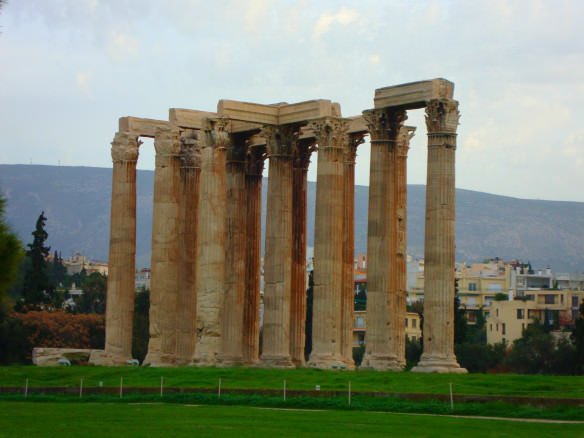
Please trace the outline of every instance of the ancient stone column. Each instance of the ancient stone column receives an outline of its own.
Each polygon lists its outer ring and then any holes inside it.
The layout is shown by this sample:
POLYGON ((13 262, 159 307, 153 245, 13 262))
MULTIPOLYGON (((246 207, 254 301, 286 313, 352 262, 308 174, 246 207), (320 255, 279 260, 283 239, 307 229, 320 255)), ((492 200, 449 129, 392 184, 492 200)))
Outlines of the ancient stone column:
POLYGON ((201 135, 201 171, 199 185, 197 236, 196 284, 197 296, 197 323, 195 351, 192 364, 202 366, 213 366, 221 363, 223 346, 223 312, 224 304, 226 201, 226 149, 230 146, 231 139, 226 129, 227 121, 223 119, 208 120, 207 125, 201 135))
POLYGON ((366 350, 362 366, 380 370, 401 369, 397 354, 398 342, 396 331, 397 324, 405 324, 397 309, 397 293, 393 279, 396 267, 395 259, 396 251, 396 232, 397 224, 395 186, 397 143, 398 134, 406 118, 405 110, 392 110, 387 108, 364 111, 363 116, 369 127, 371 139, 371 154, 369 195, 367 267, 367 317, 366 350))
POLYGON ((180 141, 178 131, 170 128, 157 128, 154 144, 156 150, 153 205, 150 310, 149 314, 150 328, 150 337, 147 355, 143 363, 153 366, 169 366, 175 364, 177 339, 177 320, 176 315, 179 281, 179 259, 180 185, 180 141))
POLYGON ((198 142, 198 135, 196 131, 184 132, 181 137, 180 200, 180 206, 181 230, 179 242, 179 258, 180 262, 179 285, 176 314, 177 318, 177 338, 176 365, 186 365, 190 362, 194 353, 196 329, 196 272, 197 224, 197 208, 200 172, 200 150, 198 142))
POLYGON ((327 118, 309 123, 315 135, 318 145, 317 184, 315 222, 315 235, 314 286, 312 348, 308 365, 313 367, 328 368, 334 365, 339 366, 343 361, 341 327, 342 322, 341 311, 343 271, 343 237, 342 239, 344 216, 344 148, 347 125, 345 120, 327 118))
POLYGON ((396 179, 396 198, 397 218, 396 239, 397 243, 396 248, 396 275, 394 276, 397 301, 397 310, 400 315, 396 320, 401 323, 396 324, 397 348, 397 359, 399 366, 404 367, 406 364, 405 351, 405 329, 407 286, 407 156, 409 148, 409 141, 414 136, 415 127, 403 126, 400 131, 397 144, 396 179))
POLYGON ((245 289, 246 223, 247 218, 246 209, 246 180, 245 167, 246 145, 244 138, 236 138, 227 150, 226 179, 226 250, 225 295, 223 319, 223 364, 228 365, 240 365, 243 361, 244 300, 245 289))
POLYGON ((244 303, 243 354, 244 362, 248 364, 255 364, 259 359, 260 309, 261 245, 262 175, 266 148, 262 146, 250 147, 247 154, 245 184, 247 209, 246 226, 245 279, 244 303))
POLYGON ((107 290, 105 356, 102 365, 125 365, 126 361, 132 358, 132 328, 134 305, 135 252, 136 242, 136 165, 140 143, 135 135, 129 133, 119 132, 115 135, 112 145, 111 152, 113 163, 109 261, 109 270, 107 290))
POLYGON ((418 372, 464 373, 465 369, 461 368, 457 362, 454 352, 454 279, 455 267, 454 263, 455 247, 455 165, 456 131, 459 119, 458 102, 447 99, 436 99, 428 101, 426 109, 426 121, 428 137, 428 153, 426 199, 425 248, 424 257, 425 266, 424 319, 424 342, 423 353, 417 366, 411 371, 418 372))
POLYGON ((293 191, 292 208, 293 212, 292 225, 293 242, 292 253, 292 280, 290 304, 290 349, 293 363, 297 366, 303 366, 305 362, 304 352, 305 342, 306 300, 306 230, 307 208, 307 172, 310 161, 310 156, 313 146, 313 140, 308 141, 299 141, 293 162, 293 191))
POLYGON ((262 365, 270 367, 294 367, 290 352, 290 306, 292 267, 292 237, 293 157, 298 135, 298 126, 283 125, 278 127, 266 126, 261 133, 266 139, 269 162, 264 269, 264 297, 262 365))
POLYGON ((341 312, 341 336, 342 342, 341 352, 344 364, 350 369, 354 368, 353 353, 354 299, 354 183, 355 160, 358 145, 364 142, 362 133, 358 135, 348 135, 344 147, 343 170, 344 192, 343 211, 343 231, 342 235, 343 243, 343 266, 341 312))

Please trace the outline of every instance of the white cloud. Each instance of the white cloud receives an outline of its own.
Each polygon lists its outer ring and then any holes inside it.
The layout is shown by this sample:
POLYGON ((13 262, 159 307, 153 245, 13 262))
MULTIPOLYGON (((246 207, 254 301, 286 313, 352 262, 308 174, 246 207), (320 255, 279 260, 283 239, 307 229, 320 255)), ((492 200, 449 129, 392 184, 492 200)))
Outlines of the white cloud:
POLYGON ((117 62, 125 61, 129 58, 138 55, 139 47, 139 40, 130 35, 113 31, 110 35, 106 48, 106 52, 111 59, 117 62))
POLYGON ((359 13, 357 11, 349 9, 342 7, 338 12, 334 13, 323 13, 319 18, 314 28, 313 35, 315 39, 328 32, 332 24, 337 23, 344 25, 348 24, 355 21, 359 17, 359 13))
POLYGON ((75 82, 78 88, 89 98, 93 100, 94 98, 90 85, 93 77, 93 72, 78 72, 75 78, 75 82))

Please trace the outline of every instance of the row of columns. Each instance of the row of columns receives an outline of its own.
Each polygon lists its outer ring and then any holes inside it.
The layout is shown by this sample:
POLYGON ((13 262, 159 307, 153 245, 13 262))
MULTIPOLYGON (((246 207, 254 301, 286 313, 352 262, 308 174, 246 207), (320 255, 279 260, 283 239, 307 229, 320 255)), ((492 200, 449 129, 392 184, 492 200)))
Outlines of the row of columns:
MULTIPOLYGON (((305 321, 306 309, 305 282, 307 170, 311 151, 318 144, 312 351, 307 365, 322 368, 340 365, 352 368, 354 219, 354 168, 356 149, 365 134, 348 134, 348 120, 331 116, 308 123, 315 138, 300 139, 301 125, 264 126, 261 133, 266 143, 265 147, 248 147, 248 135, 230 135, 226 119, 209 119, 204 130, 180 132, 172 127, 158 129, 155 139, 156 157, 153 228, 150 324, 150 342, 145 363, 156 366, 192 364, 200 366, 250 364, 259 362, 259 306, 261 210, 261 184, 264 158, 270 159, 266 221, 264 280, 263 349, 260 362, 265 366, 291 367, 304 365, 305 321)), ((363 365, 375 369, 401 369, 405 364, 406 232, 406 173, 407 149, 414 129, 403 126, 407 113, 402 109, 383 108, 363 112, 371 138, 368 238, 368 295, 367 346, 363 365)), ((454 157, 458 117, 457 102, 443 99, 428 102, 426 113, 429 143, 426 215, 426 297, 424 353, 417 371, 460 370, 453 353, 452 308, 454 281, 454 157)), ((131 357, 131 327, 133 303, 135 236, 135 168, 139 142, 128 133, 117 133, 111 148, 114 161, 106 342, 106 354, 111 363, 122 363, 131 357)))

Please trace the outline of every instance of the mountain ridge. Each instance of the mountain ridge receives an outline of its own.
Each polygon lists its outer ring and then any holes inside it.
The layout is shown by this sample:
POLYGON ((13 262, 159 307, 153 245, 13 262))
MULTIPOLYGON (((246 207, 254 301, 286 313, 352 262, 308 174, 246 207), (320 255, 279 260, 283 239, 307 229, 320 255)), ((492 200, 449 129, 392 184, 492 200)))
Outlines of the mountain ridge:
MULTIPOLYGON (((549 265, 557 272, 580 272, 584 270, 584 203, 567 201, 529 200, 456 188, 456 261, 470 261, 498 256, 506 260, 519 258, 541 268, 549 265)), ((66 258, 77 251, 95 260, 107 260, 108 253, 111 187, 111 168, 71 166, 12 165, 0 164, 0 190, 7 199, 6 218, 25 245, 32 240, 31 233, 38 215, 44 210, 47 217, 48 244, 66 258)), ((137 170, 137 241, 136 256, 138 268, 149 266, 152 216, 153 171, 137 170)), ((425 189, 424 185, 408 185, 408 253, 423 256, 425 189)), ((355 253, 366 253, 367 231, 368 186, 355 186, 355 253)), ((313 246, 316 182, 308 182, 307 233, 308 246, 313 246)), ((265 225, 265 209, 267 181, 264 177, 263 189, 262 232, 265 225)))

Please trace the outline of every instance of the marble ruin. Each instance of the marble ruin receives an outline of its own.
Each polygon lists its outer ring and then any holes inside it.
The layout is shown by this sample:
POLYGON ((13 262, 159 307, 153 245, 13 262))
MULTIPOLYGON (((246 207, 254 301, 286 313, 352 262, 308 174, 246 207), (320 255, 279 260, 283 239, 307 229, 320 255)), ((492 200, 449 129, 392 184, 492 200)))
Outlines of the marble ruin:
POLYGON ((124 365, 131 357, 136 235, 136 164, 142 137, 154 138, 156 154, 152 235, 150 337, 145 364, 156 366, 194 365, 199 366, 256 365, 270 367, 352 368, 354 226, 354 169, 357 147, 370 135, 371 155, 368 222, 368 326, 363 366, 379 370, 399 370, 405 365, 406 235, 406 165, 409 142, 416 128, 404 125, 407 110, 425 108, 428 142, 425 254, 426 283, 424 353, 414 372, 467 372, 457 364, 453 348, 454 250, 454 159, 459 103, 453 99, 454 84, 442 78, 376 89, 373 108, 356 117, 342 117, 340 105, 324 99, 297 103, 265 105, 220 99, 216 113, 170 108, 168 121, 122 117, 112 144, 113 173, 105 351, 91 356, 93 364, 124 365), (305 364, 307 168, 313 151, 318 151, 314 255, 314 287, 312 353, 305 364), (261 188, 265 160, 269 162, 265 235, 262 355, 260 351, 261 188))

